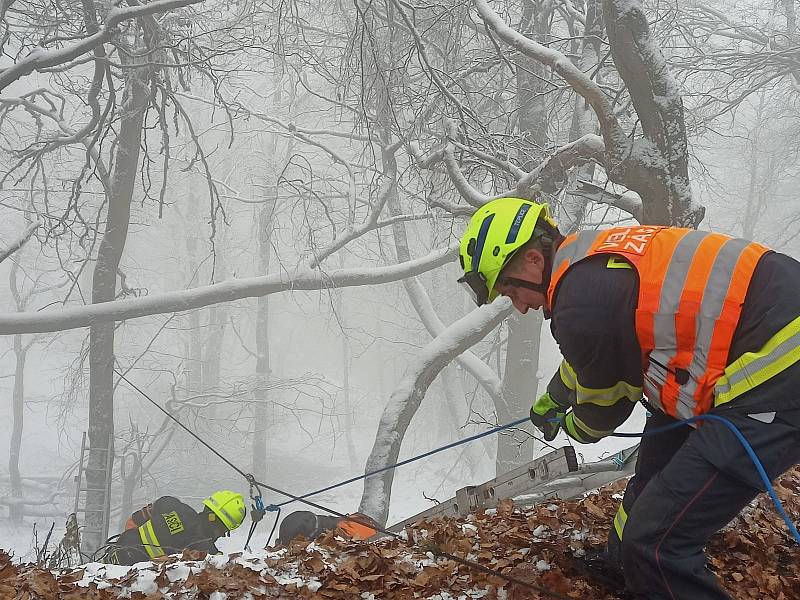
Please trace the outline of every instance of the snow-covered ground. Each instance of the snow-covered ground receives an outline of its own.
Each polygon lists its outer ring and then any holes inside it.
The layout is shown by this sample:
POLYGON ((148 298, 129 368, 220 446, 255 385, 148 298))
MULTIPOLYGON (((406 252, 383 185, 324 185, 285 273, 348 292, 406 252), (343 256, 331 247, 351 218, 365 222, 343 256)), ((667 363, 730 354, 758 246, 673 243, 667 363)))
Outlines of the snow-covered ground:
MULTIPOLYGON (((0 599, 27 592, 32 600, 111 600, 117 598, 157 600, 255 600, 259 598, 297 599, 422 600, 528 600, 537 596, 528 588, 458 561, 465 560, 526 583, 584 600, 612 600, 612 592, 589 576, 579 559, 587 550, 601 548, 620 498, 621 482, 581 499, 570 501, 548 501, 536 506, 519 509, 504 501, 494 509, 460 518, 435 520, 410 526, 399 539, 384 539, 372 542, 352 542, 329 532, 314 541, 297 540, 287 547, 210 556, 188 553, 126 567, 90 563, 74 569, 55 572, 12 564, 8 556, 0 552, 0 599)), ((796 560, 796 547, 767 497, 762 495, 724 531, 714 537, 709 545, 710 565, 735 600, 792 600, 800 586, 800 565, 796 560)), ((796 520, 800 513, 800 475, 796 469, 777 484, 777 491, 796 520)))

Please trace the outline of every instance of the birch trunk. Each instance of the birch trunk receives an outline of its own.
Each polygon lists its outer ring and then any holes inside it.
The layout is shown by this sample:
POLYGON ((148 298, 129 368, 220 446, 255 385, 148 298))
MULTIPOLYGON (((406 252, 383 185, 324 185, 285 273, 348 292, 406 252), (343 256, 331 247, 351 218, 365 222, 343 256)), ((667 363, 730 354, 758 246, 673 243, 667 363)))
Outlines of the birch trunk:
MULTIPOLYGON (((390 397, 380 421, 374 444, 365 471, 377 470, 397 462, 404 436, 429 386, 443 368, 457 356, 486 336, 508 316, 512 308, 507 300, 500 300, 477 309, 451 325, 440 335, 426 345, 407 369, 405 374, 390 397)), ((359 510, 374 518, 382 525, 386 524, 394 474, 394 469, 366 478, 359 510)))

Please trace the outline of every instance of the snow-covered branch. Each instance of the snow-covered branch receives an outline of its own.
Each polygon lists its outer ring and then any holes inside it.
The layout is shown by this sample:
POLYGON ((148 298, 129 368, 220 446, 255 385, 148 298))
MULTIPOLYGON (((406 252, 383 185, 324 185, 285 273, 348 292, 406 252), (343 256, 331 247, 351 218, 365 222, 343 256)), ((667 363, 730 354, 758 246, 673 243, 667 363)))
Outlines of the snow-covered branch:
POLYGON ((589 75, 583 72, 567 57, 563 53, 543 45, 523 35, 506 24, 500 16, 491 8, 486 0, 473 0, 479 14, 485 23, 490 28, 506 43, 526 56, 550 67, 591 105, 598 119, 603 137, 608 147, 623 147, 626 143, 625 136, 603 91, 589 75))
MULTIPOLYGON (((409 278, 404 281, 405 286, 413 305, 426 329, 433 339, 441 335, 446 331, 446 326, 438 317, 428 294, 424 287, 417 278, 409 278)), ((494 371, 473 352, 467 350, 456 357, 457 362, 478 381, 482 388, 496 401, 502 396, 502 382, 494 371)))
MULTIPOLYGON (((388 401, 379 425, 372 451, 366 465, 366 471, 376 470, 397 462, 404 435, 428 388, 438 374, 451 360, 482 339, 510 314, 512 307, 509 300, 502 298, 490 304, 478 308, 452 324, 422 349, 410 365, 388 401)), ((372 517, 382 524, 386 523, 394 471, 390 470, 366 479, 359 510, 372 517)))
POLYGON ((10 313, 0 315, 0 335, 59 331, 90 326, 104 322, 125 320, 150 315, 185 311, 222 302, 228 302, 244 298, 264 296, 289 290, 314 290, 337 287, 349 287, 390 283, 434 269, 454 259, 457 253, 457 244, 435 251, 422 258, 390 266, 367 269, 342 269, 325 272, 305 268, 293 274, 283 272, 264 276, 229 280, 216 284, 180 291, 168 292, 127 300, 119 300, 54 311, 10 313))
POLYGON ((147 4, 142 5, 112 8, 108 13, 104 23, 95 34, 86 37, 66 47, 50 50, 40 47, 35 48, 24 58, 13 65, 0 71, 0 90, 4 89, 13 82, 36 71, 68 62, 75 59, 98 46, 110 40, 118 32, 117 27, 122 21, 168 11, 185 6, 201 2, 204 0, 155 0, 147 4))
POLYGON ((486 203, 489 199, 472 186, 461 171, 458 163, 455 158, 452 145, 448 144, 444 150, 444 162, 446 166, 448 174, 453 184, 463 199, 473 207, 477 208, 486 203))
POLYGON ((532 198, 537 192, 542 191, 552 192, 557 187, 554 183, 564 180, 568 169, 574 166, 590 161, 594 161, 603 164, 605 147, 602 137, 592 134, 587 134, 559 148, 551 155, 518 182, 515 193, 524 198, 532 198))
POLYGON ((0 263, 1 263, 21 248, 33 235, 36 230, 42 223, 38 221, 28 226, 24 233, 17 240, 13 242, 6 248, 0 251, 0 263))

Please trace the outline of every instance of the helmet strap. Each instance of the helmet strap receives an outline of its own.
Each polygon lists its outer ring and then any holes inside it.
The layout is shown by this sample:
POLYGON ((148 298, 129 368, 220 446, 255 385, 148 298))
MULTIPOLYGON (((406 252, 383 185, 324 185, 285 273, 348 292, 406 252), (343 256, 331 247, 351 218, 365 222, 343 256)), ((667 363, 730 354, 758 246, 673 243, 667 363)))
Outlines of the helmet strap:
POLYGON ((510 286, 529 289, 533 291, 545 294, 547 294, 548 284, 544 282, 540 283, 533 283, 525 280, 509 277, 503 277, 503 283, 510 286))
MULTIPOLYGON (((564 239, 560 234, 557 229, 551 228, 556 238, 551 245, 541 250, 544 257, 544 266, 542 274, 542 282, 538 284, 524 280, 512 277, 502 277, 503 282, 511 286, 528 289, 542 294, 547 297, 552 274, 553 264, 553 257, 557 248, 564 239)), ((545 304, 545 318, 549 318, 549 311, 545 304)))

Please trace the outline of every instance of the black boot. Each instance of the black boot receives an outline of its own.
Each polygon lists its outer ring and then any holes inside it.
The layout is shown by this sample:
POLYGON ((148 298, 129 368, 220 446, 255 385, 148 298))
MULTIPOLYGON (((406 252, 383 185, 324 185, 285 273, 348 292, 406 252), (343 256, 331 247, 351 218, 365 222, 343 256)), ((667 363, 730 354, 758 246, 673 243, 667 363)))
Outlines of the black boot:
POLYGON ((633 596, 627 592, 623 573, 617 561, 604 549, 587 551, 582 557, 573 557, 572 562, 576 569, 588 579, 601 586, 610 594, 621 600, 633 600, 633 596))

